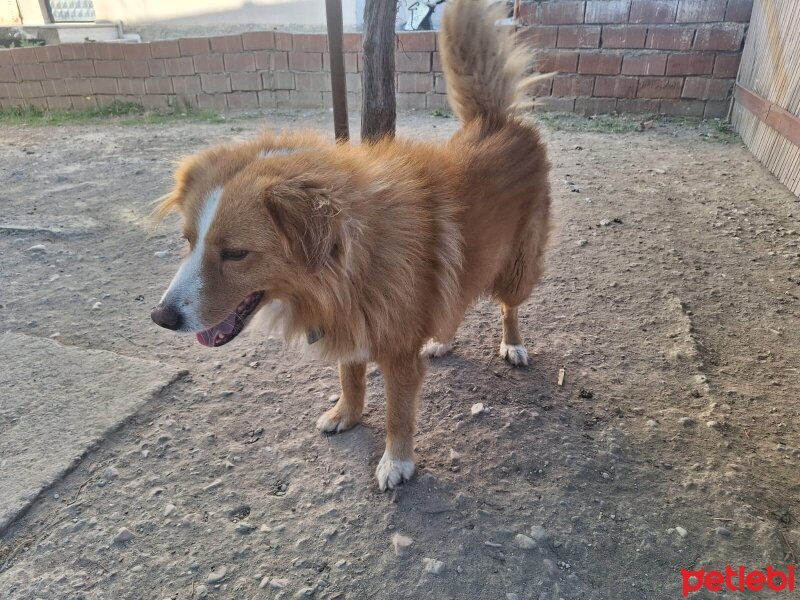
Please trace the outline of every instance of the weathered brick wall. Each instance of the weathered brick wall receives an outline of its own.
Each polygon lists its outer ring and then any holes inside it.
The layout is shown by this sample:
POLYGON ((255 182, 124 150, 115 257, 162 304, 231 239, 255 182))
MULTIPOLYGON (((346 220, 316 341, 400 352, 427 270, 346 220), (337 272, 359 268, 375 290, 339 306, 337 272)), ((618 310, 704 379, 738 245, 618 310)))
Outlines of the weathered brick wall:
MULTIPOLYGON (((544 109, 589 113, 638 112, 720 117, 726 112, 753 0, 524 0, 520 14, 522 42, 537 48, 537 69, 559 73, 534 90, 544 109)), ((226 36, 159 41, 141 44, 89 43, 0 50, 0 107, 27 105, 52 109, 79 109, 107 105, 115 100, 132 101, 153 109, 185 106, 216 110, 291 107, 331 107, 327 37, 322 34, 294 34, 269 31, 226 36)), ((436 36, 433 32, 398 33, 396 58, 398 107, 434 110, 447 106, 436 36)), ((345 34, 345 64, 350 108, 360 107, 361 34, 345 34)))
POLYGON ((590 114, 607 113, 655 113, 704 117, 723 117, 727 111, 754 0, 566 0, 538 1, 523 0, 520 13, 521 34, 526 43, 538 49, 538 68, 542 71, 559 71, 551 82, 543 82, 536 91, 546 109, 590 114))

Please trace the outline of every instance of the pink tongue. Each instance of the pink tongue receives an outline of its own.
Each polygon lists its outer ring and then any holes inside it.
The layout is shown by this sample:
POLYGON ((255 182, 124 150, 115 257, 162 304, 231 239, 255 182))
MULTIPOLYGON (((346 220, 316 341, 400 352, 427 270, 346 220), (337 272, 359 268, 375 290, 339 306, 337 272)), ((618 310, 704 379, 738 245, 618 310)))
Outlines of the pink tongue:
POLYGON ((197 333, 197 339, 199 343, 210 348, 214 346, 216 337, 220 334, 227 335, 233 332, 235 328, 237 313, 233 312, 220 323, 217 325, 201 332, 197 333))

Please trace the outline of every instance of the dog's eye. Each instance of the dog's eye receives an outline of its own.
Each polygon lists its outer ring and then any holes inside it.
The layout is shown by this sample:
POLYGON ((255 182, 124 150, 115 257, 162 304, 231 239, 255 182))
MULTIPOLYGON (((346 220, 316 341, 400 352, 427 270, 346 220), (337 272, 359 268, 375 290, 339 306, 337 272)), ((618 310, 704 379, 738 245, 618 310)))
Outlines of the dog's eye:
POLYGON ((221 259, 224 261, 239 261, 243 259, 250 253, 246 250, 236 249, 225 249, 221 251, 221 259))

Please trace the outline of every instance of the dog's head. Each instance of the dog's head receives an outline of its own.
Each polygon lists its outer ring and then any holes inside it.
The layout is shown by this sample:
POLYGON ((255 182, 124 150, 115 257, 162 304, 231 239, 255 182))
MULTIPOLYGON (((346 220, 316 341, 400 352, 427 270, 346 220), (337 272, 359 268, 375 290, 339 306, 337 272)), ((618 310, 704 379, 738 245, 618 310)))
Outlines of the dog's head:
POLYGON ((182 214, 184 235, 188 244, 188 254, 151 316, 158 325, 175 331, 196 333, 199 343, 214 347, 226 344, 240 333, 259 309, 274 300, 291 300, 301 285, 308 285, 312 277, 339 259, 342 248, 340 212, 331 189, 323 177, 313 175, 313 157, 290 152, 271 152, 243 153, 236 147, 223 147, 191 157, 179 167, 173 191, 161 200, 155 216, 162 218, 174 210, 182 214))

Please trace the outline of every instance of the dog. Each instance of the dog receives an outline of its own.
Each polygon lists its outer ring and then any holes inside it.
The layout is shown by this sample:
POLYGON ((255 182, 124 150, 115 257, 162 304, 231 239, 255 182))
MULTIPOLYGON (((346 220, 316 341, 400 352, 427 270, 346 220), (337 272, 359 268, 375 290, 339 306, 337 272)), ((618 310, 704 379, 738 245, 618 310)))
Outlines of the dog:
POLYGON ((450 0, 443 18, 440 45, 450 104, 461 122, 461 129, 444 144, 389 139, 358 145, 331 143, 312 133, 266 133, 251 142, 216 146, 185 159, 176 171, 174 189, 161 199, 154 214, 158 220, 175 211, 181 213, 189 252, 151 316, 155 323, 170 330, 194 333, 203 346, 217 347, 229 342, 251 323, 256 313, 269 313, 288 341, 299 341, 323 358, 337 361, 342 389, 338 402, 318 419, 317 428, 326 433, 344 432, 360 422, 365 396, 367 362, 376 362, 384 375, 386 392, 386 447, 375 473, 380 491, 394 488, 414 475, 415 415, 428 357, 446 354, 465 313, 475 299, 488 294, 499 302, 502 328, 501 355, 514 366, 527 366, 528 356, 519 330, 518 309, 541 277, 550 217, 549 161, 535 125, 517 113, 528 79, 524 74, 530 57, 511 35, 496 26, 496 13, 480 0, 450 0))

